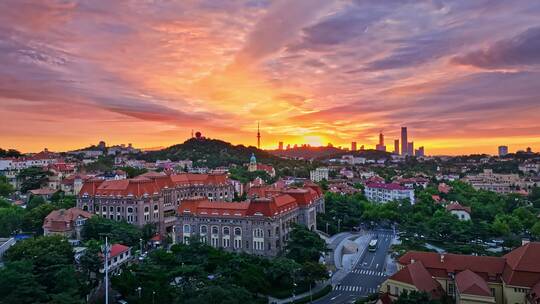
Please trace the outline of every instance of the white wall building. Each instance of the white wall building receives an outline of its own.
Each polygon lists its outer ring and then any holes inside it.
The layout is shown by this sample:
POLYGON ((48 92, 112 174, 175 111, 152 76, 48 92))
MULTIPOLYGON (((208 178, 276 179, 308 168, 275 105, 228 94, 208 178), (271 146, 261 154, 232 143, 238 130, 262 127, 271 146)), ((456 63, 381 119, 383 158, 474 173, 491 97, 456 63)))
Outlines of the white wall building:
POLYGON ((400 185, 395 183, 369 183, 365 185, 365 194, 368 200, 373 202, 384 203, 394 201, 398 201, 407 199, 413 204, 415 203, 415 199, 414 190, 400 185))
POLYGON ((319 167, 314 170, 310 171, 310 179, 314 182, 319 182, 323 180, 324 179, 328 180, 329 178, 329 169, 325 167, 319 167))

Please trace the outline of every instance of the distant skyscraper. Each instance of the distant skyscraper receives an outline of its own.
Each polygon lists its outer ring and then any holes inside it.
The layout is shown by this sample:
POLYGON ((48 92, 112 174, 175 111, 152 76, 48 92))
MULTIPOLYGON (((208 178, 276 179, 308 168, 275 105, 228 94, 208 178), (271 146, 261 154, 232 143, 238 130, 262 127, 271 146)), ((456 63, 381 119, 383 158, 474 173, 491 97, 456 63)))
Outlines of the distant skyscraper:
POLYGON ((357 142, 353 141, 352 143, 351 141, 351 151, 356 151, 357 149, 357 142))
POLYGON ((401 130, 401 154, 404 155, 408 155, 408 144, 407 131, 407 127, 402 127, 401 130))
POLYGON ((419 147, 415 152, 415 156, 419 157, 423 157, 425 155, 425 151, 423 146, 419 147))
POLYGON ((508 146, 499 146, 498 149, 498 153, 499 157, 502 157, 508 154, 508 146))
POLYGON ((376 150, 381 151, 386 151, 386 146, 384 144, 384 136, 382 132, 379 135, 379 142, 376 146, 376 150))
POLYGON ((281 140, 278 145, 278 150, 283 150, 283 143, 281 140))
POLYGON ((531 147, 527 147, 526 152, 528 153, 532 153, 532 148, 531 147))
POLYGON ((395 139, 394 142, 394 149, 393 153, 397 155, 399 155, 400 150, 399 145, 399 139, 395 139))
POLYGON ((286 148, 288 151, 291 147, 291 145, 289 144, 287 144, 286 148))
POLYGON ((407 147, 407 155, 411 155, 410 156, 414 155, 414 142, 408 142, 407 147))

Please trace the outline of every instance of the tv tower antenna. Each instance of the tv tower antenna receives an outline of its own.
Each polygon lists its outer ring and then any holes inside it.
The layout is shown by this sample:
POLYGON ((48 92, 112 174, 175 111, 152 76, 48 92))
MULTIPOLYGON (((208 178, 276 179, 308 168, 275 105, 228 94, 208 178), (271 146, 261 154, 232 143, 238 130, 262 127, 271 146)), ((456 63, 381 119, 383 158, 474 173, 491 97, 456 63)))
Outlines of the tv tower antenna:
POLYGON ((261 138, 260 131, 260 122, 258 122, 257 133, 257 148, 260 149, 260 136, 261 138))

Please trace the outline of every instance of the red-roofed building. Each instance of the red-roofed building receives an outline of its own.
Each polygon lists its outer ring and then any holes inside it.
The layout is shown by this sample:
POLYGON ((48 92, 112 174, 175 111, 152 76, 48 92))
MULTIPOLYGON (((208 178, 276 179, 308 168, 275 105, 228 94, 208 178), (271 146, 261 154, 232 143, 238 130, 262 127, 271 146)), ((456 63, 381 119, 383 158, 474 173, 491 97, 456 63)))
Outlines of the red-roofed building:
POLYGON ((458 202, 452 201, 454 202, 450 202, 446 207, 446 210, 452 214, 456 216, 461 220, 467 220, 465 221, 471 220, 471 208, 469 207, 463 206, 458 202))
MULTIPOLYGON (((453 254, 441 254, 430 252, 408 252, 399 259, 398 267, 401 271, 411 267, 420 262, 433 278, 437 280, 448 295, 456 298, 458 303, 495 303, 500 304, 513 303, 538 303, 540 299, 540 242, 530 242, 514 250, 502 257, 473 256, 453 254)), ((398 277, 398 281, 411 282, 398 277)), ((423 285, 415 286, 418 291, 423 285)), ((381 292, 387 292, 386 289, 381 288, 381 292)), ((391 282, 391 278, 382 285, 391 282)), ((397 277, 393 277, 394 282, 397 277)))
POLYGON ((67 209, 54 210, 45 217, 43 225, 44 235, 61 235, 70 238, 81 239, 81 231, 84 224, 87 219, 94 215, 78 208, 71 208, 66 210, 67 209))
MULTIPOLYGON (((108 266, 108 270, 110 274, 114 274, 119 273, 122 266, 128 263, 132 258, 131 251, 131 247, 126 246, 121 244, 114 244, 110 246, 109 254, 107 260, 108 266)), ((100 272, 104 273, 104 265, 100 272)), ((103 261, 103 256, 102 259, 103 261)))
POLYGON ((250 200, 242 202, 217 202, 202 198, 182 201, 178 210, 177 241, 188 243, 191 237, 197 236, 201 241, 215 247, 219 247, 229 251, 240 252, 268 256, 275 256, 283 249, 292 228, 293 223, 301 224, 313 230, 316 226, 316 218, 319 211, 324 212, 324 197, 311 187, 297 188, 281 188, 270 186, 257 187, 257 191, 252 191, 250 200))
POLYGON ((109 180, 87 179, 79 192, 77 206, 82 209, 101 216, 116 220, 123 220, 141 227, 149 222, 157 224, 159 233, 163 235, 168 234, 173 237, 172 229, 176 221, 176 210, 182 200, 198 197, 204 197, 211 201, 216 200, 231 201, 234 196, 234 189, 226 175, 200 174, 180 174, 168 175, 164 173, 149 172, 131 179, 115 180, 109 180))
POLYGON ((438 281, 432 277, 432 275, 427 271, 422 262, 416 262, 411 264, 407 267, 403 268, 386 280, 381 286, 381 292, 387 293, 390 297, 395 299, 405 291, 409 292, 414 291, 422 291, 428 293, 433 299, 438 299, 445 293, 438 281))

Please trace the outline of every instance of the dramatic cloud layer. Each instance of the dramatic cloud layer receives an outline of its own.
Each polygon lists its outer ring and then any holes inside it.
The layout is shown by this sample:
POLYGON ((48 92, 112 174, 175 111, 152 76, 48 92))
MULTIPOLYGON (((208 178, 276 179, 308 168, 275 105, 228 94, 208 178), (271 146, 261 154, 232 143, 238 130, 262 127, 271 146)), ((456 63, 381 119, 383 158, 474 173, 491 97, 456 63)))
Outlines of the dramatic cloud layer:
POLYGON ((254 145, 257 121, 261 122, 263 147, 274 148, 278 142, 347 145, 353 140, 369 147, 374 146, 379 131, 384 130, 388 142, 397 137, 401 126, 408 126, 416 146, 424 145, 428 153, 449 154, 480 152, 494 153, 498 144, 508 144, 512 150, 530 147, 540 151, 540 3, 536 1, 458 0, 454 1, 306 0, 154 1, 122 0, 8 0, 0 2, 0 146, 35 151, 44 148, 61 150, 79 147, 103 139, 111 143, 131 142, 140 147, 166 146, 183 141, 195 130, 236 143, 254 145))

